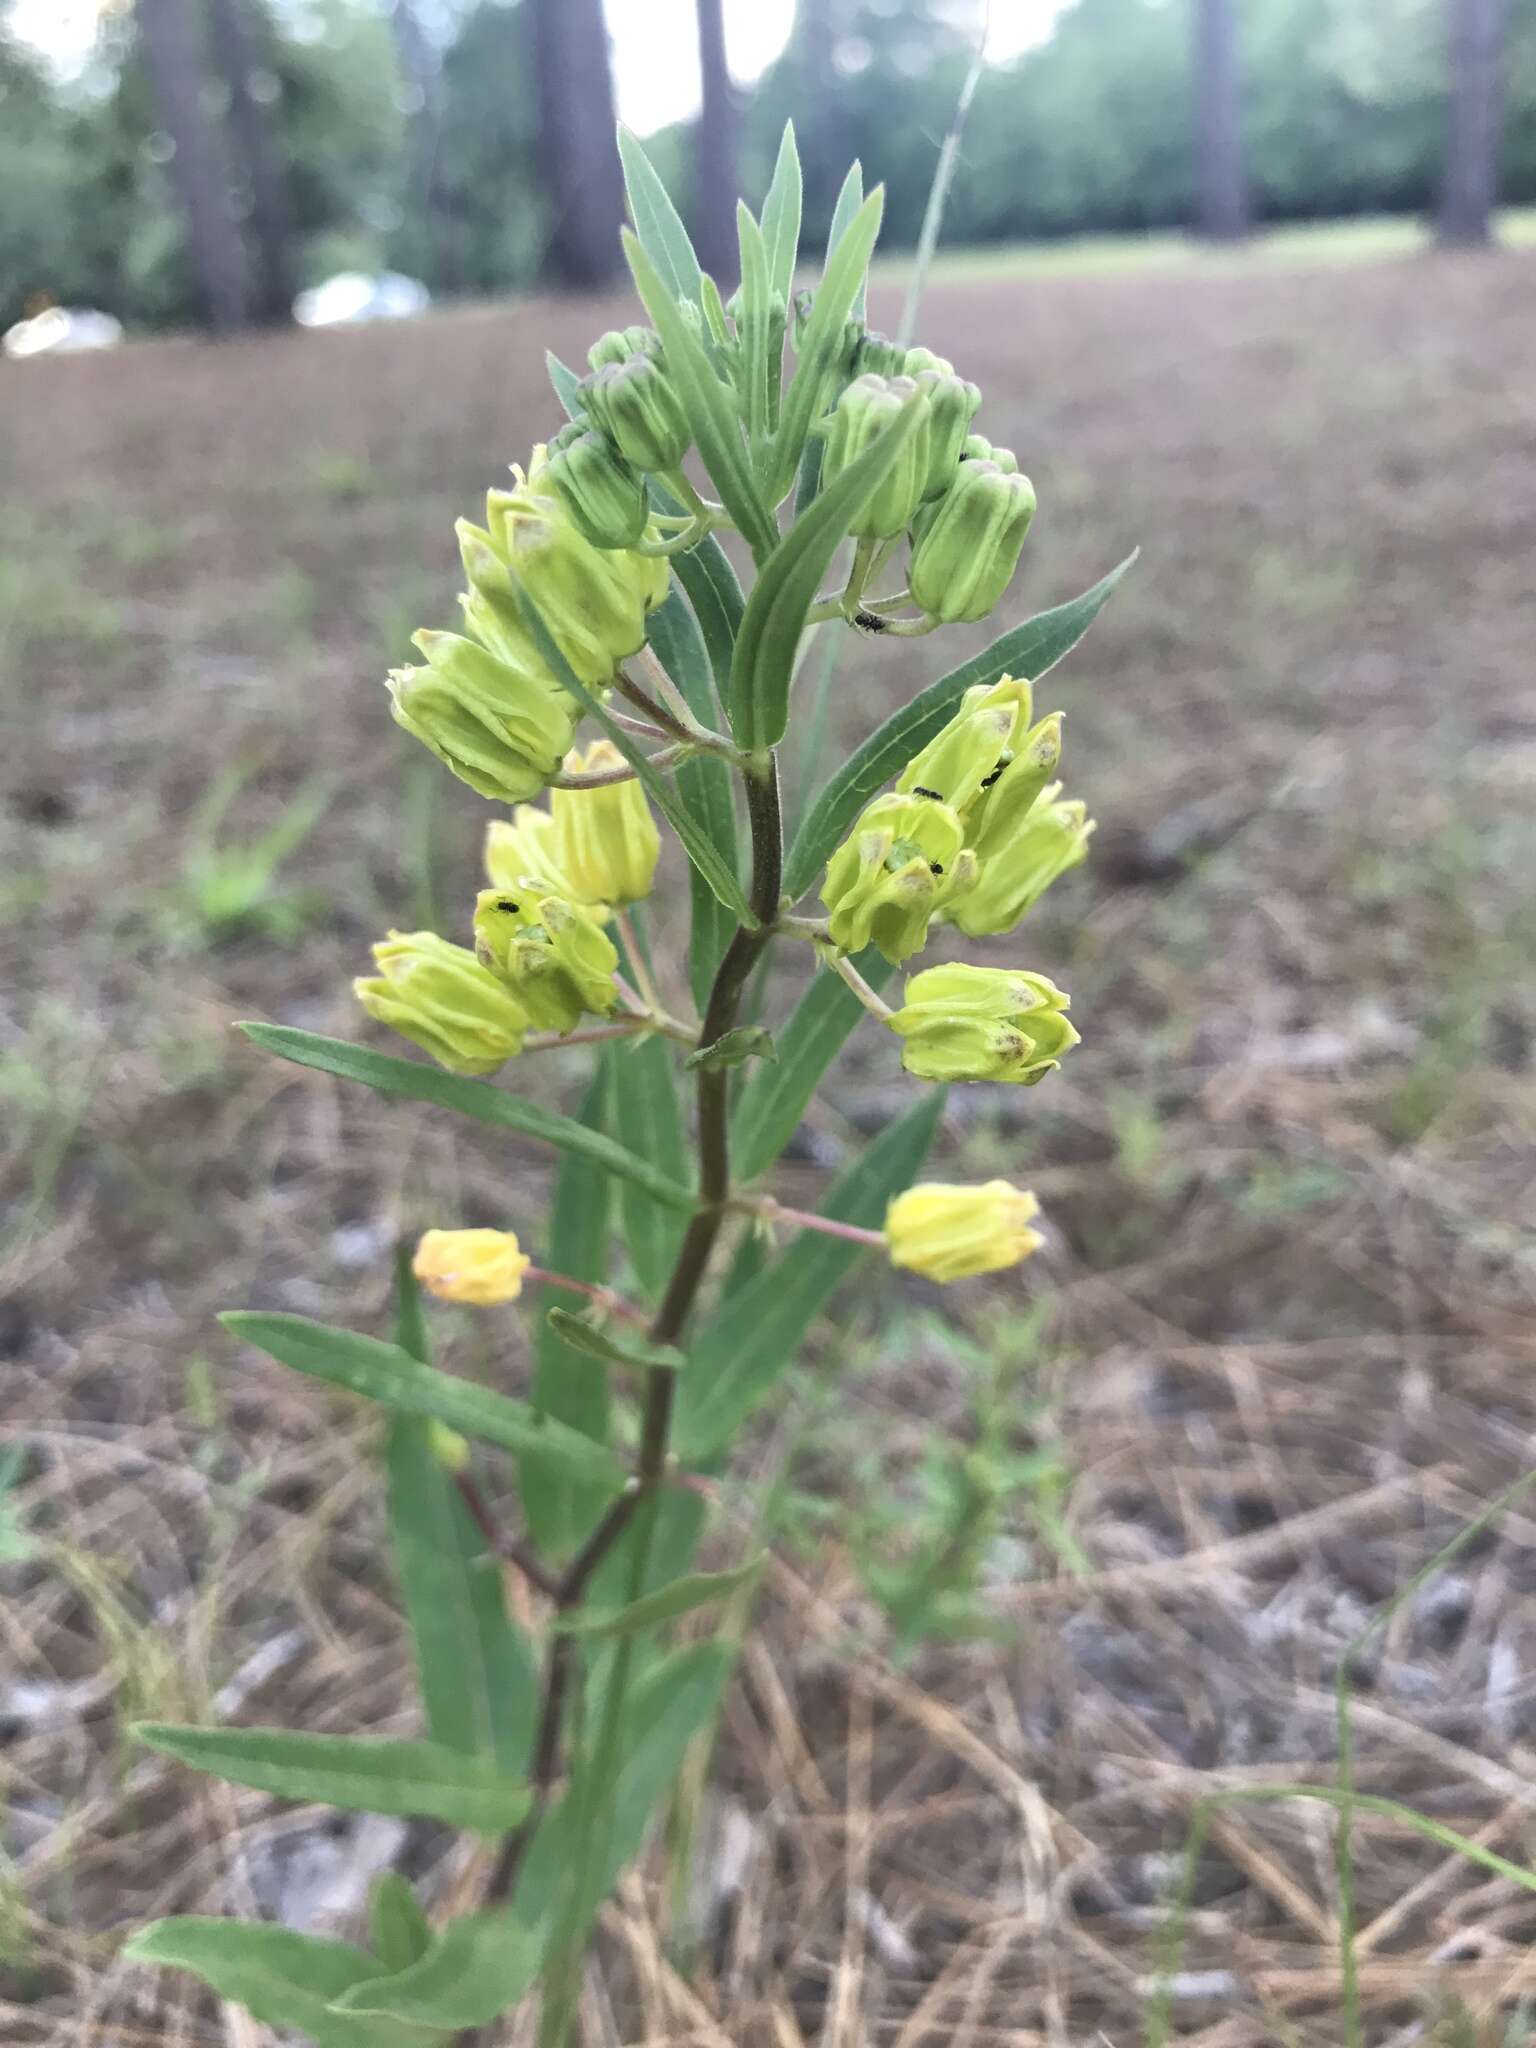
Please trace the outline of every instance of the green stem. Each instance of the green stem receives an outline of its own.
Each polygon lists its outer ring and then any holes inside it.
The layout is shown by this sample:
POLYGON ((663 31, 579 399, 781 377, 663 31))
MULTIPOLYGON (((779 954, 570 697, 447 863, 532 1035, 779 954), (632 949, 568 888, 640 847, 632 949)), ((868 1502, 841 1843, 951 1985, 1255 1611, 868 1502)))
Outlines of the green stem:
MULTIPOLYGON (((623 1639, 607 1678, 603 1718, 587 1779, 577 1864, 552 1943, 539 2048, 564 2048, 574 2010, 588 1916, 585 1901, 606 1840, 605 1811, 615 1770, 629 1679, 632 1638, 623 1639)), ((676 1373, 658 1368, 647 1374, 635 1479, 611 1505, 559 1579, 554 1602, 561 1615, 580 1604, 592 1577, 639 1515, 629 1567, 630 1598, 640 1596, 649 1566, 658 1497, 666 1476, 676 1373)), ((771 754, 744 776, 753 853, 750 905, 758 925, 738 927, 718 968, 703 1020, 701 1042, 713 1043, 735 1025, 749 980, 772 935, 782 887, 783 831, 776 761, 771 754)), ((700 1205, 691 1219, 649 1334, 655 1344, 675 1344, 685 1328, 729 1208, 728 1074, 705 1067, 697 1075, 700 1205)), ((576 1636, 558 1629, 550 1636, 531 1776, 536 1799, 532 1813, 505 1843, 489 1889, 489 1903, 509 1896, 537 1825, 558 1783, 561 1737, 572 1680, 576 1636)), ((485 2034, 461 2036, 461 2048, 488 2041, 485 2034)))

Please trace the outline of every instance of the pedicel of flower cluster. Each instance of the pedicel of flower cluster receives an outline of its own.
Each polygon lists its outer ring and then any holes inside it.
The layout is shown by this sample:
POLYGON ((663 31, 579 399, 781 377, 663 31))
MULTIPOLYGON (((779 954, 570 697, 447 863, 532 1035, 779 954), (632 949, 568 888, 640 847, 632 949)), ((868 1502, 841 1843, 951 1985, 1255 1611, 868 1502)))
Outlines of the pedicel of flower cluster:
POLYGON ((1012 452, 987 438, 983 393, 951 360, 871 331, 859 313, 884 202, 850 170, 820 284, 795 293, 803 183, 789 131, 760 218, 740 207, 740 288, 722 297, 634 138, 619 138, 636 228, 624 245, 647 321, 601 333, 581 374, 550 357, 552 389, 568 415, 456 531, 465 587, 386 682, 395 721, 488 805, 483 872, 445 931, 389 932, 353 989, 364 1014, 416 1046, 434 1066, 281 1024, 247 1026, 255 1041, 301 1066, 453 1113, 561 1155, 535 1264, 510 1229, 429 1228, 400 1268, 393 1342, 266 1310, 233 1315, 228 1326, 282 1363, 391 1409, 385 1493, 424 1707, 421 1736, 292 1736, 285 1730, 141 1730, 163 1752, 259 1789, 348 1805, 383 1787, 383 1809, 501 1837, 476 1912, 434 1929, 402 1875, 385 1879, 371 1921, 377 1953, 236 1921, 164 1920, 134 1939, 136 1960, 177 1964, 315 2039, 477 2039, 537 1980, 539 2048, 570 2048, 590 1934, 613 1874, 640 1851, 647 1815, 717 1712, 729 1645, 691 1619, 681 1648, 667 1624, 739 1593, 761 1561, 718 1573, 691 1565, 712 1474, 865 1247, 919 1280, 946 1285, 1014 1268, 1042 1247, 1035 1194, 1009 1183, 917 1182, 947 1085, 1042 1085, 1078 1043, 1067 994, 1009 937, 1051 885, 1085 858, 1093 824, 1061 783, 1062 721, 1014 668, 1058 660, 1083 633, 1120 573, 929 675, 847 759, 814 759, 818 786, 788 821, 777 771, 807 637, 828 626, 879 672, 889 643, 981 621, 1006 599, 1033 525, 1036 493, 1012 452), (826 1068, 865 1011, 912 1080, 912 1104, 846 1171, 819 1213, 790 1209, 762 1184, 826 1068), (432 1360, 435 1311, 527 1319, 533 1297, 545 1310, 526 1392, 489 1355, 473 1380, 432 1360), (538 1052, 602 1046, 584 1093, 546 1106, 525 1086, 538 1052), (772 957, 797 946, 815 978, 786 1023, 772 957), (868 950, 905 971, 898 1001, 883 1000, 868 950))

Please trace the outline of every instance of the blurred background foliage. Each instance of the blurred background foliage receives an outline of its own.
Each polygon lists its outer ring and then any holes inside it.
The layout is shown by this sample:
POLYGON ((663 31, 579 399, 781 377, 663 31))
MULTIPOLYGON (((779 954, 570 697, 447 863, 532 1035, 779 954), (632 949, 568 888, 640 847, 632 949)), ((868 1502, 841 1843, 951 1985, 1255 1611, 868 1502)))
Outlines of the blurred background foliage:
MULTIPOLYGON (((341 268, 402 268, 443 296, 496 294, 539 282, 603 283, 562 258, 572 180, 599 210, 616 205, 610 172, 571 144, 611 102, 599 0, 143 0, 104 9, 95 48, 85 67, 62 75, 17 34, 0 36, 0 324, 45 301, 97 304, 137 327, 187 323, 201 313, 163 87, 143 61, 146 21, 187 41, 207 124, 230 129, 236 93, 276 164, 289 276, 302 286, 341 268), (240 77, 220 57, 220 28, 239 16, 240 77), (556 43, 579 36, 577 75, 558 69, 556 43)), ((1205 0, 1073 0, 1036 48, 983 74, 945 224, 951 244, 979 244, 1188 224, 1198 216, 1194 21, 1205 0)), ((1442 186, 1455 18, 1469 0, 1245 0, 1234 10, 1248 211, 1256 221, 1432 209, 1442 186)), ((794 114, 807 170, 806 247, 823 243, 840 166, 854 153, 888 187, 887 248, 913 244, 938 148, 974 47, 981 10, 963 0, 800 0, 786 49, 751 88, 709 97, 701 119, 726 122, 740 190, 760 190, 783 119, 794 114)), ((1536 199, 1536 0, 1492 0, 1502 17, 1500 195, 1511 204, 1536 199)), ((652 148, 685 211, 693 213, 698 122, 656 134, 652 148)), ((260 230, 250 161, 231 132, 229 214, 248 243, 260 230)))

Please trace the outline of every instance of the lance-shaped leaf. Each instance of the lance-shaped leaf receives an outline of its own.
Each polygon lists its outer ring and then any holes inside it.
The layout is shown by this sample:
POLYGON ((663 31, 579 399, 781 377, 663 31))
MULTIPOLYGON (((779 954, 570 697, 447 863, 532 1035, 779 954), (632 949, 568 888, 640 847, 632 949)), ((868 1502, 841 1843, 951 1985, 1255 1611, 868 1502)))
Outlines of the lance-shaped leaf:
POLYGON ((662 182, 636 136, 622 125, 618 132, 618 144, 632 220, 638 240, 675 299, 702 303, 702 270, 686 228, 662 182))
MULTIPOLYGON (((847 984, 835 973, 821 968, 777 1035, 777 1065, 754 1072, 741 1093, 730 1127, 733 1168, 738 1178, 748 1180, 763 1172, 779 1157, 795 1131, 822 1075, 867 1012, 847 984)), ((896 970, 872 947, 854 961, 859 972, 877 992, 896 970)))
POLYGON ((738 200, 737 219, 741 275, 737 329, 739 340, 738 390, 744 399, 748 443, 755 459, 765 451, 770 421, 769 383, 777 391, 782 379, 782 361, 771 363, 772 296, 768 253, 760 227, 744 202, 738 200))
POLYGON ((860 810, 949 721, 965 691, 976 684, 990 684, 1006 673, 1036 679, 1049 670, 1079 641, 1136 557, 1134 552, 1086 592, 1005 632, 991 646, 939 679, 894 713, 855 751, 822 788, 800 828, 786 864, 785 889, 791 899, 803 895, 860 810))
POLYGON ((199 1977, 222 2000, 244 2007, 255 2019, 272 2028, 298 2030, 321 2048, 423 2048, 434 2038, 417 2027, 350 2018, 333 2012, 331 2003, 355 1985, 379 1976, 379 1959, 347 1944, 300 1934, 279 1925, 188 1915, 156 1921, 131 1938, 121 1953, 128 1962, 181 1968, 199 1977))
MULTIPOLYGON (((687 1169, 687 1149, 673 1053, 669 1041, 656 1036, 608 1048, 615 1129, 628 1148, 655 1160, 671 1174, 682 1175, 687 1169)), ((655 1203, 644 1191, 626 1186, 619 1189, 624 1241, 642 1294, 650 1302, 659 1299, 673 1267, 685 1224, 675 1209, 655 1203)))
MULTIPOLYGON (((684 589, 705 643, 721 712, 727 704, 731 666, 744 609, 745 600, 735 570, 716 536, 708 535, 694 547, 672 558, 673 573, 684 589)), ((703 717, 702 707, 690 700, 693 710, 703 717)))
POLYGON ((570 419, 575 420, 585 417, 579 390, 580 377, 552 351, 546 350, 545 360, 552 387, 570 419))
MULTIPOLYGON (((861 162, 856 158, 848 169, 836 200, 830 224, 827 243, 826 264, 830 264, 833 255, 864 202, 861 162)), ((867 267, 858 285, 850 311, 853 318, 862 321, 866 318, 867 267)))
POLYGON ((883 209, 883 188, 878 187, 858 209, 830 253, 799 345, 796 371, 785 394, 774 444, 774 481, 769 494, 775 503, 787 492, 795 478, 808 435, 820 408, 827 402, 829 378, 844 343, 846 324, 860 296, 880 228, 883 209))
POLYGON ((733 868, 717 848, 710 833, 664 775, 652 768, 645 752, 632 734, 614 720, 607 708, 570 669, 536 607, 519 592, 520 612, 545 662, 573 698, 592 715, 635 772, 649 799, 671 824, 692 863, 713 892, 741 923, 756 924, 733 868))
POLYGON ((407 1969, 420 1960, 432 1946, 433 1932, 408 1880, 398 1872, 388 1869, 374 1878, 369 1895, 369 1929, 374 1952, 385 1971, 392 1974, 407 1969))
MULTIPOLYGON (((710 725, 718 716, 713 664, 697 617, 679 589, 674 588, 648 621, 651 648, 700 721, 710 725)), ((674 777, 677 794, 730 873, 739 879, 738 835, 733 792, 734 777, 728 764, 716 755, 698 754, 680 764, 674 777)), ((714 975, 739 921, 733 909, 723 902, 697 867, 690 863, 691 921, 689 948, 690 983, 697 1006, 704 1010, 714 975)), ((706 602, 714 600, 715 589, 706 572, 703 588, 706 602)), ((694 558, 694 550, 672 564, 682 582, 681 564, 694 558)), ((718 543, 711 537, 706 545, 719 554, 718 543)), ((725 627, 728 649, 733 629, 725 627)), ((735 577, 720 554, 727 576, 735 577)))
MULTIPOLYGON (((393 1415, 386 1440, 385 1467, 391 1540, 415 1656, 417 1682, 431 1739, 451 1749, 492 1758, 506 1776, 520 1778, 527 1764, 537 1707, 537 1679, 531 1648, 506 1611, 502 1571, 432 1444, 432 1424, 414 1415, 393 1415)), ((423 1365, 431 1363, 420 1292, 405 1251, 398 1260, 396 1335, 400 1348, 423 1365)))
POLYGON ((920 392, 907 400, 899 414, 813 503, 791 528, 760 575, 747 604, 733 662, 730 709, 733 731, 741 747, 755 752, 775 746, 786 730, 790 688, 800 639, 822 581, 856 511, 894 463, 921 424, 927 401, 920 392))
POLYGON ((335 2000, 333 2010, 341 2014, 375 2016, 443 2031, 483 2026, 501 2016, 525 1994, 536 1977, 543 1949, 538 1934, 507 1912, 490 1911, 456 1918, 443 1929, 423 1956, 403 1971, 356 1982, 335 2000))
POLYGON ((519 1824, 532 1802, 527 1785, 505 1778, 491 1759, 467 1755, 428 1741, 304 1733, 275 1728, 200 1728, 141 1722, 131 1732, 147 1746, 190 1767, 234 1783, 301 1803, 323 1803, 349 1811, 435 1819, 450 1825, 493 1835, 519 1824))
MULTIPOLYGON (((786 1250, 719 1308, 690 1343, 690 1371, 679 1379, 674 1444, 684 1462, 700 1463, 717 1453, 788 1368, 807 1329, 866 1248, 857 1242, 803 1229, 786 1250)), ((943 1104, 944 1090, 935 1090, 877 1137, 860 1159, 834 1183, 820 1207, 821 1215, 867 1228, 882 1227, 888 1201, 912 1182, 929 1147, 943 1104)))
POLYGON ((422 1364, 396 1346, 294 1315, 236 1310, 218 1318, 228 1330, 293 1369, 378 1402, 396 1411, 436 1419, 463 1434, 560 1467, 575 1476, 617 1484, 623 1474, 609 1451, 572 1429, 490 1389, 422 1364))
POLYGON ((687 1362, 683 1353, 673 1346, 647 1344, 642 1337, 618 1336, 567 1310, 552 1308, 548 1313, 549 1324, 569 1348, 601 1361, 632 1370, 680 1370, 687 1362))
POLYGON ((605 1171, 646 1189, 656 1200, 687 1211, 697 1206, 694 1195, 646 1161, 633 1155, 611 1137, 487 1083, 343 1041, 291 1027, 249 1021, 239 1027, 258 1045, 297 1064, 365 1085, 384 1095, 429 1102, 484 1123, 509 1129, 593 1161, 605 1171))
POLYGON ((556 1623, 556 1627, 589 1640, 607 1640, 653 1628, 702 1607, 719 1603, 758 1580, 768 1555, 765 1551, 728 1570, 711 1573, 692 1573, 666 1584, 615 1611, 584 1607, 572 1611, 556 1623))
POLYGON ((788 306, 797 258, 802 209, 802 174, 792 119, 785 124, 772 178, 762 209, 761 230, 768 254, 771 284, 788 306))
POLYGON ((663 346, 672 383, 705 466, 727 510, 758 562, 767 558, 779 536, 769 511, 758 492, 743 439, 735 393, 712 364, 701 338, 695 334, 644 247, 626 229, 623 236, 625 252, 640 295, 663 346))

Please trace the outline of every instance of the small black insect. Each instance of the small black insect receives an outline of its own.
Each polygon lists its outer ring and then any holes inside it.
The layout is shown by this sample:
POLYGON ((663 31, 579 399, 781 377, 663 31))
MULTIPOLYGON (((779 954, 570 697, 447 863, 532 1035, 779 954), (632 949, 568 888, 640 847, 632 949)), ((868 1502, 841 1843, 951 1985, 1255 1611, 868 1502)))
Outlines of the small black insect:
POLYGON ((996 783, 1003 773, 1006 763, 999 763, 997 767, 982 780, 979 786, 981 790, 986 790, 996 783))
POLYGON ((508 898, 498 899, 495 907, 502 912, 516 914, 520 906, 514 901, 508 898))
POLYGON ((888 629, 888 622, 880 616, 859 608, 855 613, 853 623, 858 627, 870 633, 882 633, 888 629))
POLYGON ((912 793, 932 800, 941 802, 945 800, 940 793, 922 786, 915 786, 912 793))
POLYGON ((942 864, 935 862, 929 864, 931 873, 936 876, 941 876, 944 872, 942 864))

